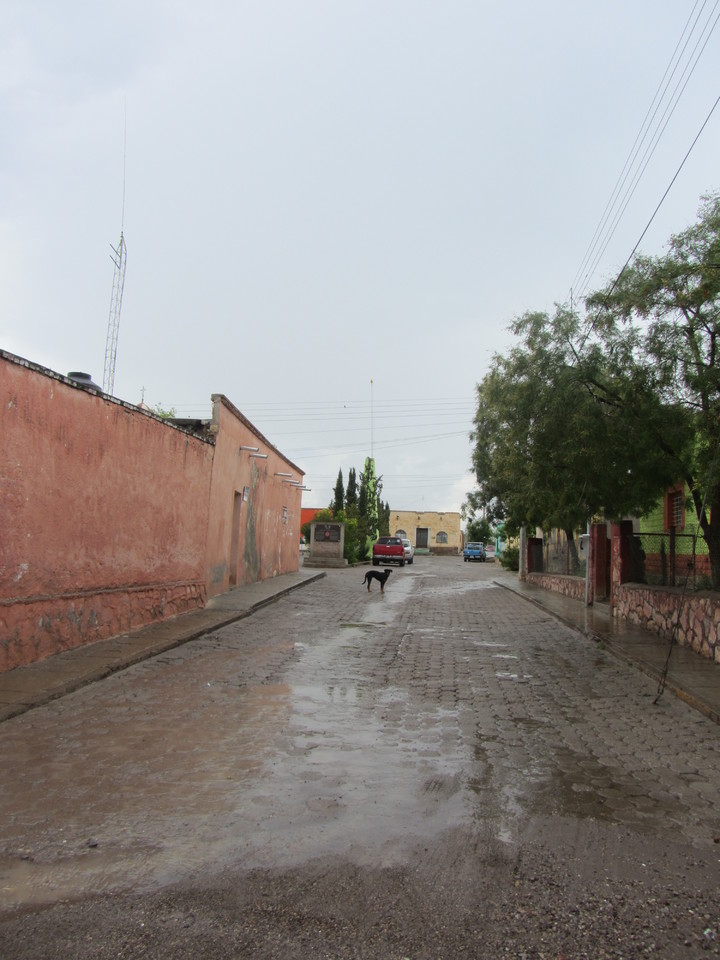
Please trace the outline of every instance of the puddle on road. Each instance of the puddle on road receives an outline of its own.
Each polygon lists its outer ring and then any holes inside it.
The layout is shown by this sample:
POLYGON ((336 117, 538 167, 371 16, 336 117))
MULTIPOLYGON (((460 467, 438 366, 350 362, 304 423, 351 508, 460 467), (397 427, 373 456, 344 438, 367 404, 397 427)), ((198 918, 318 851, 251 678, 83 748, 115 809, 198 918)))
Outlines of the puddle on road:
POLYGON ((331 634, 307 643, 262 644, 265 652, 227 647, 216 634, 204 648, 200 643, 163 656, 161 664, 145 664, 4 726, 0 757, 7 779, 0 786, 0 808, 8 811, 0 853, 0 890, 7 909, 131 887, 140 892, 222 865, 278 866, 325 855, 347 855, 366 862, 403 857, 403 850, 468 819, 469 790, 458 787, 471 760, 457 734, 458 714, 410 704, 408 690, 371 684, 359 653, 411 593, 411 578, 396 583, 396 600, 378 595, 331 634), (247 683, 247 670, 257 671, 257 682, 247 683))
MULTIPOLYGON (((8 909, 132 887, 139 892, 224 866, 284 867, 322 856, 347 856, 358 863, 399 863, 419 841, 436 839, 451 828, 480 822, 504 843, 514 843, 530 811, 586 817, 630 815, 616 784, 613 770, 581 763, 587 758, 541 744, 543 729, 526 717, 492 724, 495 735, 476 746, 473 733, 462 733, 469 706, 441 707, 422 701, 412 686, 376 679, 364 658, 364 645, 383 642, 384 629, 412 594, 413 577, 397 578, 384 596, 376 592, 344 611, 342 623, 275 644, 267 633, 256 646, 229 643, 224 634, 163 656, 161 665, 149 663, 3 725, 0 738, 0 809, 5 817, 0 854, 0 898, 8 909)), ((472 638, 466 625, 460 636, 487 664, 487 677, 505 681, 502 696, 511 701, 515 684, 531 679, 517 670, 505 643, 472 638)), ((467 581, 461 590, 487 588, 491 583, 467 581)), ((636 798, 635 817, 643 819, 642 798, 636 798)), ((428 630, 440 640, 456 633, 428 630)))

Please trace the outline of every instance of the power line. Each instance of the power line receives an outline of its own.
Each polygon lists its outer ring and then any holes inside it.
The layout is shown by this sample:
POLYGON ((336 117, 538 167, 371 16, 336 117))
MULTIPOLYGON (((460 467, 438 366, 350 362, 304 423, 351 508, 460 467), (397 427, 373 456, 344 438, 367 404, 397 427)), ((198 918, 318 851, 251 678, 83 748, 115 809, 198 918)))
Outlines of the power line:
POLYGON ((720 95, 716 100, 697 134, 661 199, 628 258, 611 286, 609 293, 612 293, 622 274, 632 259, 649 228, 688 158, 697 141, 701 135, 715 110, 720 102, 720 95))
POLYGON ((642 157, 638 160, 641 148, 647 139, 674 76, 686 51, 706 4, 704 0, 679 54, 679 49, 699 1, 697 0, 685 26, 646 115, 632 148, 614 188, 603 215, 573 280, 572 288, 575 296, 580 298, 586 290, 643 176, 707 45, 720 17, 716 17, 710 26, 720 1, 716 0, 677 82, 642 157), (621 198, 621 193, 638 161, 641 167, 633 174, 629 185, 621 198), (669 72, 669 77, 658 100, 658 95, 669 72))

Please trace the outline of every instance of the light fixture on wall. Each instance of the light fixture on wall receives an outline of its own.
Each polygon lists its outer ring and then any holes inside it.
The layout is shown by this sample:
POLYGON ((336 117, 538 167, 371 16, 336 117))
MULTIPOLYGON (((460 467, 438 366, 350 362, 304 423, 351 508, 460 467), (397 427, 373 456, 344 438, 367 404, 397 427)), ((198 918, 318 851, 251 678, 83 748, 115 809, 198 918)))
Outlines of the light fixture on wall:
POLYGON ((292 478, 292 473, 284 472, 276 472, 275 471, 274 476, 279 477, 283 477, 292 478))
POLYGON ((239 449, 241 450, 252 451, 256 452, 260 449, 256 446, 240 445, 239 449))
POLYGON ((248 455, 252 458, 266 459, 268 458, 268 454, 260 453, 255 452, 257 453, 251 453, 248 455))

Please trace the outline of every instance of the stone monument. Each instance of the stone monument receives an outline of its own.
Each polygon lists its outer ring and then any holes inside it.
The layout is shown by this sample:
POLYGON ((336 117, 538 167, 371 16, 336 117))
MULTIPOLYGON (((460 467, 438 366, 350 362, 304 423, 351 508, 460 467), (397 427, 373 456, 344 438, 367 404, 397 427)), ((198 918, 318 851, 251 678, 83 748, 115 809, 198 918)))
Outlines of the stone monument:
POLYGON ((339 567, 347 565, 347 560, 343 558, 344 546, 344 524, 336 522, 311 522, 309 553, 305 555, 304 565, 309 566, 339 567))

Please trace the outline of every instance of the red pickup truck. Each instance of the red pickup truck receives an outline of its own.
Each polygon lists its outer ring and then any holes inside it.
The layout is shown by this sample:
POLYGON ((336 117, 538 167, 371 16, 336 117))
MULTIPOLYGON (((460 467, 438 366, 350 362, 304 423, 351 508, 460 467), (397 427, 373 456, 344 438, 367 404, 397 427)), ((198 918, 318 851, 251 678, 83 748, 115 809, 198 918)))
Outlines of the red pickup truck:
POLYGON ((403 542, 401 538, 392 536, 380 537, 377 542, 373 545, 373 557, 372 561, 374 566, 378 566, 382 563, 389 563, 393 562, 397 563, 401 566, 405 566, 405 552, 403 542))

